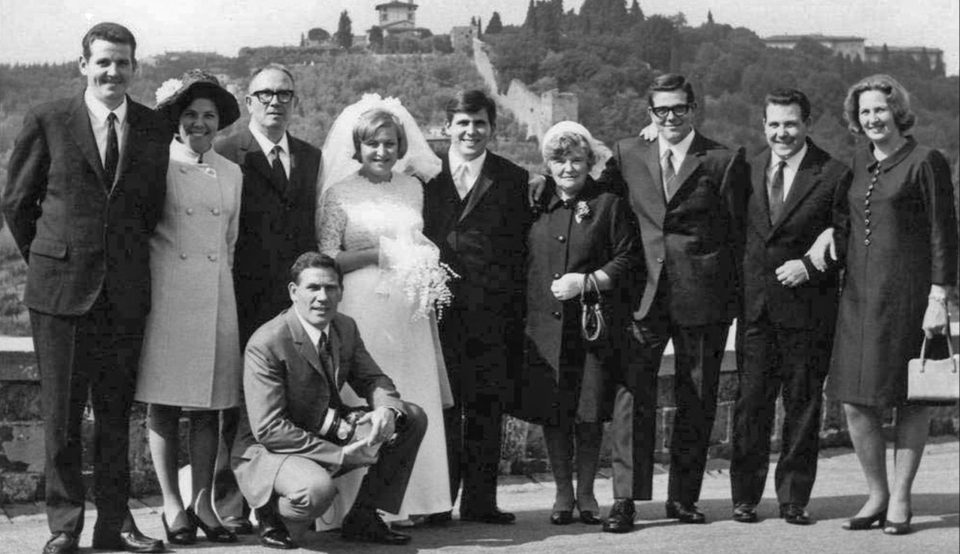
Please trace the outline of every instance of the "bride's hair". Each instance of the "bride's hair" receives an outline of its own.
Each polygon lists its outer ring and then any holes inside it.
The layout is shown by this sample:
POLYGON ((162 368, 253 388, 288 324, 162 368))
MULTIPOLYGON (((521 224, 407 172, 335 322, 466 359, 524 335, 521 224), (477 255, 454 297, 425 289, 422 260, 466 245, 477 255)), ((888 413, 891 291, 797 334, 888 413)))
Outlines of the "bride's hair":
POLYGON ((375 108, 363 112, 358 118, 353 130, 354 161, 362 162, 360 152, 362 143, 373 138, 381 128, 391 128, 395 129, 398 141, 398 148, 397 159, 403 158, 406 154, 408 142, 404 128, 399 120, 387 110, 379 108, 375 108))

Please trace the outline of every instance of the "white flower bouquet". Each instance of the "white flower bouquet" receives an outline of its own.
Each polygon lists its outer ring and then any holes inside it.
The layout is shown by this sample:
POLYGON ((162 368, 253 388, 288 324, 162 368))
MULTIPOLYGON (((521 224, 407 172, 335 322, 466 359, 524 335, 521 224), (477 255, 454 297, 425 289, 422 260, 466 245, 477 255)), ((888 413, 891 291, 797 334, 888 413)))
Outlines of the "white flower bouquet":
POLYGON ((156 97, 156 101, 158 105, 162 103, 180 90, 183 85, 182 81, 174 78, 175 79, 168 79, 162 83, 155 93, 156 97))
POLYGON ((413 229, 410 233, 401 235, 396 238, 380 237, 379 267, 381 272, 380 282, 377 289, 379 294, 388 294, 392 291, 400 291, 413 308, 412 321, 423 319, 435 312, 438 319, 442 318, 443 310, 449 306, 452 300, 452 294, 448 286, 449 281, 459 277, 448 265, 439 261, 439 249, 419 231, 413 229))

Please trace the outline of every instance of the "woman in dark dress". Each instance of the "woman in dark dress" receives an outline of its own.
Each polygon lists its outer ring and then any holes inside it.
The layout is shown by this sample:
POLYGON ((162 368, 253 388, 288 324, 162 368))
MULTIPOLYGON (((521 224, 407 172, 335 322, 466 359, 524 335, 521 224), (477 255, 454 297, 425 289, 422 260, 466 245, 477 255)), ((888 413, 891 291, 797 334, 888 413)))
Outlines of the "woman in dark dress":
POLYGON ((849 89, 844 106, 850 130, 870 140, 856 153, 853 162, 854 179, 850 187, 837 241, 846 245, 846 281, 841 296, 828 393, 843 402, 851 438, 867 481, 869 497, 859 512, 843 526, 850 530, 867 529, 880 522, 886 534, 910 533, 911 490, 929 430, 929 407, 907 402, 907 361, 918 356, 923 338, 945 333, 948 323, 946 311, 947 288, 955 285, 957 277, 957 225, 949 166, 940 152, 917 144, 913 137, 905 134, 915 124, 908 94, 898 82, 887 75, 875 75, 862 80, 849 89), (896 406, 895 463, 892 485, 888 485, 884 436, 882 430, 884 409, 896 406))
POLYGON ((584 127, 572 122, 560 122, 545 134, 542 144, 543 157, 551 176, 539 201, 539 214, 528 233, 526 363, 517 416, 542 425, 557 492, 550 521, 555 524, 571 524, 575 505, 582 523, 599 524, 599 506, 592 490, 602 436, 602 422, 609 419, 612 403, 612 379, 624 362, 620 356, 619 337, 624 314, 607 313, 608 339, 587 343, 580 335, 580 295, 586 273, 593 273, 606 306, 629 310, 629 303, 622 301, 621 294, 643 273, 642 250, 638 227, 627 202, 612 193, 599 191, 589 173, 604 166, 597 150, 604 149, 584 127), (577 492, 574 496, 573 480, 574 439, 576 443, 577 492))

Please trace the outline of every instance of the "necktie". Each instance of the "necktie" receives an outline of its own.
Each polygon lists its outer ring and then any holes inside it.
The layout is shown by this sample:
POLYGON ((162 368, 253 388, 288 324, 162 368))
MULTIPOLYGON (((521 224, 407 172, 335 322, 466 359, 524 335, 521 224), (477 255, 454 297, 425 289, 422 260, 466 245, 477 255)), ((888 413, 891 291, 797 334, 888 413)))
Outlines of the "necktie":
POLYGON ((282 188, 287 185, 287 177, 280 156, 283 151, 282 147, 276 144, 271 151, 272 157, 272 179, 276 185, 282 188))
POLYGON ((464 164, 459 165, 453 175, 454 183, 459 196, 461 200, 464 199, 469 192, 470 188, 470 184, 468 180, 469 172, 469 167, 465 162, 464 164))
POLYGON ((663 188, 666 199, 668 203, 676 191, 676 176, 673 164, 673 157, 672 150, 667 149, 663 156, 662 169, 662 174, 663 188))
POLYGON ((785 161, 780 161, 774 174, 771 180, 768 192, 769 198, 769 213, 771 223, 776 223, 782 210, 784 199, 784 170, 786 163, 785 161))
POLYGON ((115 113, 109 112, 107 119, 107 141, 104 162, 104 169, 107 185, 107 190, 111 189, 114 182, 119 159, 119 152, 118 139, 116 127, 117 117, 115 113))
MULTIPOLYGON (((322 368, 331 380, 336 380, 334 364, 332 358, 328 333, 323 332, 318 340, 317 349, 322 368)), ((340 405, 339 391, 337 389, 337 384, 333 382, 333 388, 331 396, 331 404, 335 407, 340 405)))

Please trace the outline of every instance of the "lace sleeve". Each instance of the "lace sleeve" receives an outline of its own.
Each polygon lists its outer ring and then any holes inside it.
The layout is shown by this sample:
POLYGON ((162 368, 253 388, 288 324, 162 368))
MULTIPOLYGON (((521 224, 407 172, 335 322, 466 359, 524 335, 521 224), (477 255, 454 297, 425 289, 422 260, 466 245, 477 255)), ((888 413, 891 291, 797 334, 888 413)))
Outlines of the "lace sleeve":
POLYGON ((337 254, 343 250, 344 234, 346 227, 347 217, 335 186, 323 191, 321 196, 318 232, 319 251, 336 259, 337 254))

